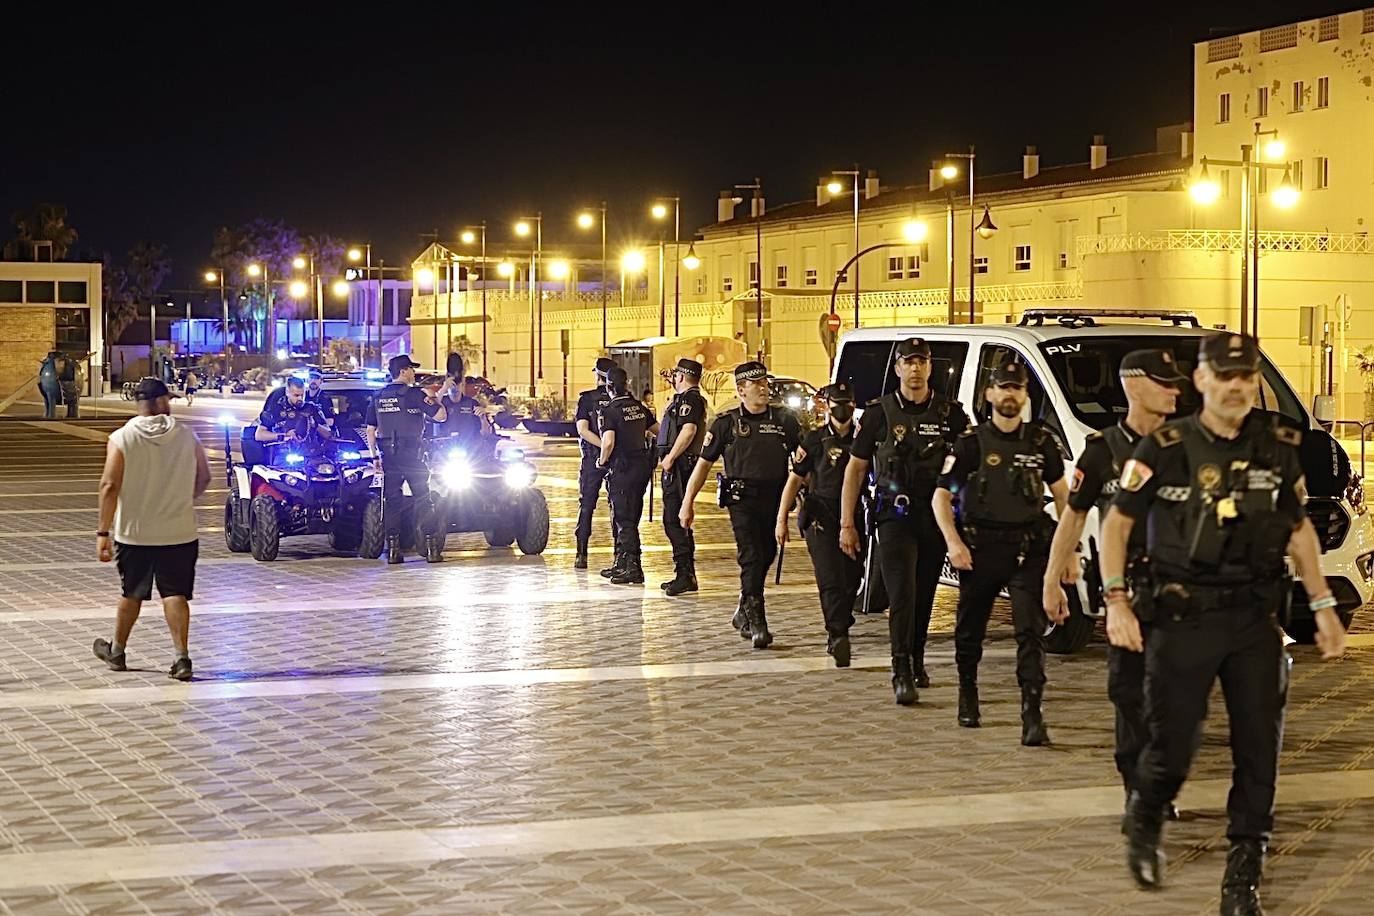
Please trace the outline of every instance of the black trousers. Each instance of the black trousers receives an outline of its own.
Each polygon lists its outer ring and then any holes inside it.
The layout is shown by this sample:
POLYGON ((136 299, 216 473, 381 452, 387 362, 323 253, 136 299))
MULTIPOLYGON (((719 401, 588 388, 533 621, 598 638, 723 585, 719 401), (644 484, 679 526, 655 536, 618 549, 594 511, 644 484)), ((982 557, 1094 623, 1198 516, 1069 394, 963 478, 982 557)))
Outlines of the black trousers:
POLYGON ((398 536, 405 530, 408 515, 406 502, 403 492, 403 484, 409 485, 417 520, 423 533, 431 534, 435 531, 433 510, 429 486, 429 470, 423 459, 421 439, 383 439, 378 441, 382 457, 383 479, 382 491, 384 528, 387 536, 398 536))
POLYGON ((947 552, 945 542, 930 512, 922 511, 906 517, 880 520, 877 527, 877 562, 888 601, 891 650, 893 655, 912 655, 919 661, 924 657, 936 587, 947 552))
POLYGON ((627 469, 614 469, 606 477, 609 502, 615 524, 615 543, 617 554, 639 561, 641 554, 639 527, 643 513, 645 496, 650 477, 650 470, 646 461, 637 462, 635 467, 627 469))
POLYGON ((741 595, 745 597, 762 597, 770 568, 777 555, 776 521, 784 483, 780 481, 773 483, 750 483, 741 502, 727 508, 737 548, 737 559, 740 569, 741 595))
POLYGON ((680 524, 679 515, 684 499, 686 486, 696 459, 681 458, 670 470, 661 475, 661 485, 663 501, 663 528, 671 545, 675 572, 694 572, 695 542, 693 532, 680 524))
POLYGON ((1281 746, 1290 661, 1272 608, 1236 607, 1192 614, 1183 620, 1161 619, 1152 623, 1145 659, 1149 743, 1138 764, 1137 790, 1146 806, 1161 808, 1173 801, 1187 776, 1200 739, 1212 685, 1220 678, 1228 714, 1233 765, 1233 782, 1227 805, 1230 839, 1268 839, 1272 830, 1275 790, 1281 746))
POLYGON ((839 524, 814 522, 807 529, 804 536, 815 574, 827 635, 832 639, 847 635, 854 622, 853 609, 862 576, 862 564, 846 555, 839 547, 839 524))
POLYGON ((1018 561, 1023 536, 1017 531, 1001 532, 986 530, 980 532, 982 543, 972 548, 973 570, 960 572, 960 590, 955 633, 956 661, 961 681, 976 679, 993 602, 1003 588, 1008 590, 1012 605, 1014 634, 1017 647, 1016 671, 1018 684, 1024 687, 1042 688, 1044 684, 1045 631, 1049 622, 1043 611, 1041 595, 1047 560, 1045 552, 1036 552, 1018 561))
MULTIPOLYGON (((1127 791, 1138 789, 1137 769, 1140 758, 1148 744, 1148 723, 1145 712, 1145 653, 1131 651, 1112 646, 1109 650, 1107 687, 1109 697, 1115 708, 1115 762, 1127 791)), ((1147 628, 1142 624, 1142 633, 1148 642, 1147 628)))
MULTIPOLYGON (((589 457, 584 450, 579 470, 579 511, 575 532, 576 542, 579 546, 587 544, 591 534, 592 520, 598 502, 601 489, 607 475, 606 469, 596 467, 596 456, 589 457)), ((612 510, 612 531, 615 532, 615 518, 612 510)))

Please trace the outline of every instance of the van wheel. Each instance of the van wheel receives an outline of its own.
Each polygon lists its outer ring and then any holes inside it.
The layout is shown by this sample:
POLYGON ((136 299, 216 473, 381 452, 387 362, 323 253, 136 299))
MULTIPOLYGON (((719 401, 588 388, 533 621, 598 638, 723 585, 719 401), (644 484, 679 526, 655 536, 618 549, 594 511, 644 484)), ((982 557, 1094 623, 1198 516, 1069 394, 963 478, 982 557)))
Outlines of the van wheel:
POLYGON ((1084 614, 1077 586, 1065 589, 1068 598, 1069 618, 1065 623, 1055 626, 1046 638, 1046 650, 1055 654, 1073 654, 1082 650, 1087 644, 1095 631, 1096 625, 1095 619, 1084 614))

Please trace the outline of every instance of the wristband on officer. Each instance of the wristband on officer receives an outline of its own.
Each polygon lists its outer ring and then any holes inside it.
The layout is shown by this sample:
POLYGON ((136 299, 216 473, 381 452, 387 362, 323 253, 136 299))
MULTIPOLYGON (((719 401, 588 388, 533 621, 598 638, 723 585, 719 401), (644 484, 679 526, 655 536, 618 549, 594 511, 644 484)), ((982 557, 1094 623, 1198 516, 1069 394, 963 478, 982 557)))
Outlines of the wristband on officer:
POLYGON ((1309 602, 1309 608, 1314 612, 1326 609, 1334 609, 1337 605, 1337 601, 1331 593, 1327 593, 1324 597, 1313 600, 1309 602))
POLYGON ((1126 591, 1126 579, 1122 576, 1114 576, 1108 578, 1103 584, 1104 591, 1108 593, 1117 590, 1126 591))

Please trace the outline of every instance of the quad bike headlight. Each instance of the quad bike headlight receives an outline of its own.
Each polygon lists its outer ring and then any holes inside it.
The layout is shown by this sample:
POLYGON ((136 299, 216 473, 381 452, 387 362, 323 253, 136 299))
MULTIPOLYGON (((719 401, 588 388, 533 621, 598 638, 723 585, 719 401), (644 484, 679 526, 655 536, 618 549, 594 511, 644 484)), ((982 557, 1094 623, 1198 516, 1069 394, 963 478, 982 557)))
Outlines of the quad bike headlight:
POLYGON ((510 465, 504 470, 504 480, 507 486, 514 489, 518 489, 530 486, 535 478, 535 472, 533 467, 524 463, 510 465))
POLYGON ((461 456, 453 456, 445 465, 442 472, 443 483, 449 491, 455 491, 467 489, 471 484, 472 479, 469 467, 465 459, 461 456))
POLYGON ((335 472, 335 468, 331 463, 322 462, 316 466, 315 470, 316 474, 323 476, 332 476, 335 472))

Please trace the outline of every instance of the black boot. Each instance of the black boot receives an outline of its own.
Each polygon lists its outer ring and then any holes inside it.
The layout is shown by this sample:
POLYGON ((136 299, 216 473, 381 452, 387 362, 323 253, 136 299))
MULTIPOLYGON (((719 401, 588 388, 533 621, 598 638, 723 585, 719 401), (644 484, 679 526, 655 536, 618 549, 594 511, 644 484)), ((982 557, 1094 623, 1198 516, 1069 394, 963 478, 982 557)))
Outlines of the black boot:
POLYGON ((604 578, 612 578, 619 574, 623 571, 626 558, 617 550, 614 556, 613 564, 609 567, 600 571, 600 575, 604 578))
POLYGON ((1266 848, 1262 841, 1255 839, 1245 839, 1232 842, 1223 879, 1220 912, 1223 916, 1264 916, 1258 891, 1261 880, 1266 848))
POLYGON ((620 585, 633 584, 643 584, 645 580, 639 557, 627 556, 622 570, 610 580, 612 584, 620 585))
POLYGON ((828 639, 827 652, 834 657, 836 668, 846 668, 851 666, 851 646, 848 633, 828 639))
POLYGON ((914 705, 917 700, 917 694, 914 682, 911 657, 906 655, 897 655, 892 657, 892 684, 894 692, 895 701, 898 705, 909 706, 914 705))
POLYGON ((1138 794, 1133 793, 1127 807, 1127 858, 1129 870, 1139 886, 1144 889, 1153 890, 1163 886, 1166 859, 1160 848, 1160 838, 1164 812, 1158 809, 1151 809, 1144 804, 1138 794))
POLYGON ((980 728, 981 722, 978 687, 975 679, 960 677, 957 720, 959 726, 967 728, 980 728))
POLYGON ((663 584, 661 587, 668 596, 676 596, 686 593, 698 591, 698 584, 693 567, 688 566, 678 569, 673 580, 663 584))
POLYGON ((576 544, 576 552, 574 564, 574 569, 584 570, 588 568, 588 545, 586 541, 578 540, 576 544))
POLYGON ((389 535, 387 538, 387 563, 391 565, 402 564, 404 559, 401 546, 401 539, 399 535, 389 535))
POLYGON ((917 654, 913 654, 913 675, 915 687, 919 689, 926 689, 931 686, 929 677, 924 664, 923 652, 917 654))
POLYGON ((431 564, 443 562, 443 557, 442 548, 439 537, 434 535, 427 535, 425 539, 426 553, 426 562, 431 564))
POLYGON ((773 641, 773 637, 768 628, 766 618, 764 600, 762 596, 751 596, 745 602, 745 612, 748 622, 750 634, 755 649, 766 649, 773 641))
POLYGON ((1022 726, 1021 745, 1026 746, 1040 746, 1051 743, 1043 719, 1041 706, 1043 693, 1043 687, 1023 686, 1021 710, 1022 726))
POLYGON ((747 616, 745 612, 745 606, 746 600, 742 593, 737 604, 737 608, 731 620, 732 625, 740 634, 743 639, 750 639, 749 625, 747 616))

